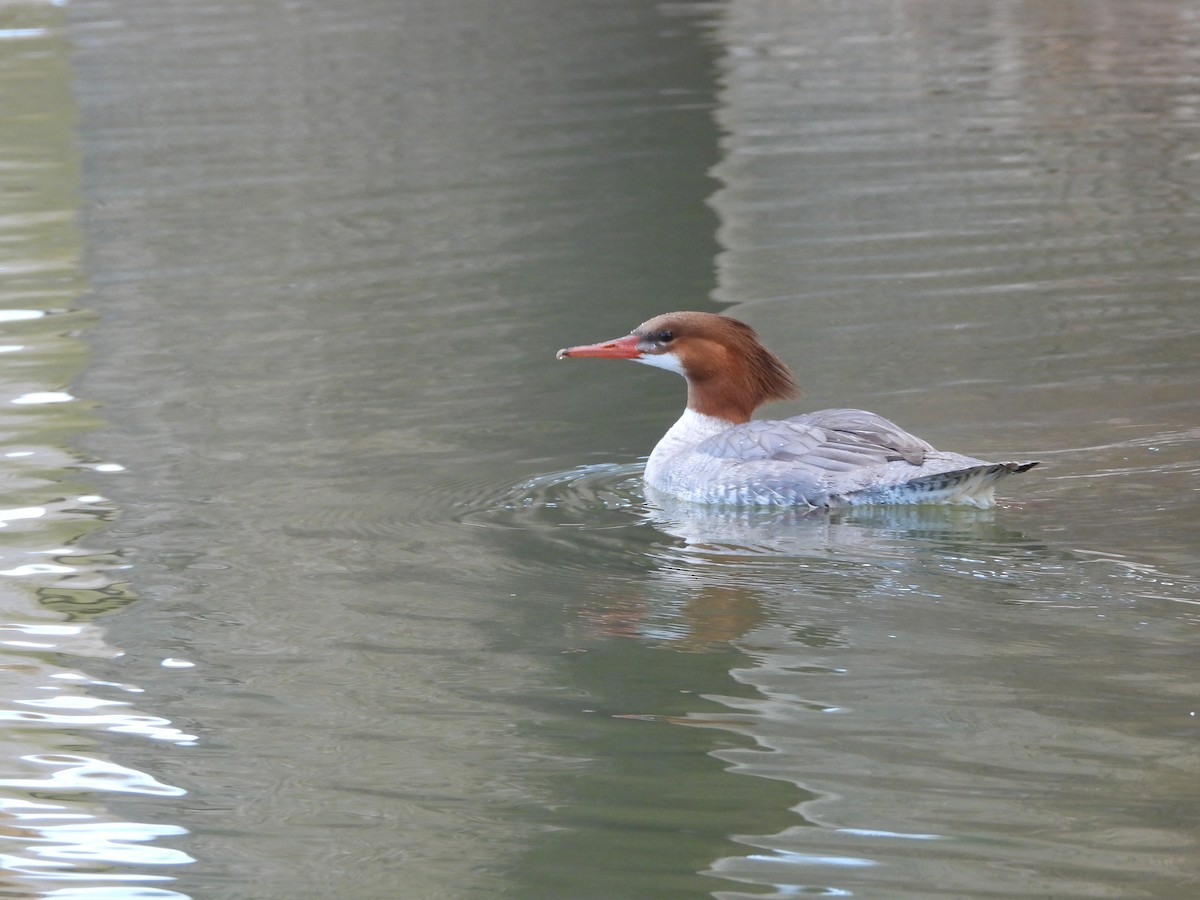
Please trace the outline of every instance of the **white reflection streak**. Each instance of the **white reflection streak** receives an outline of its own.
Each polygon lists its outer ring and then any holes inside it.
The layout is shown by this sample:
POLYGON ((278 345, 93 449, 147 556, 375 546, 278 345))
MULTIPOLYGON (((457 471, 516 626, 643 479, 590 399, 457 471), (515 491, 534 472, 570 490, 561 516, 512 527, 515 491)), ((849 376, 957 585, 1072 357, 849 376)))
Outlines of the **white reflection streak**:
POLYGON ((891 838, 909 840, 940 840, 945 839, 943 835, 928 833, 904 833, 873 829, 839 828, 835 832, 856 836, 880 838, 891 838))
POLYGON ((807 854, 784 850, 777 850, 770 854, 748 854, 746 858, 751 860, 771 862, 779 862, 797 865, 824 865, 858 867, 868 867, 878 865, 875 861, 868 859, 853 857, 807 854))
MULTIPOLYGON (((176 849, 144 844, 161 838, 189 834, 182 826, 122 821, 102 821, 89 812, 76 812, 73 804, 63 805, 25 799, 1 798, 0 813, 8 824, 0 840, 18 838, 28 856, 0 854, 0 866, 5 872, 36 874, 52 867, 55 880, 95 880, 96 871, 70 871, 82 861, 106 867, 113 865, 180 865, 195 862, 191 856, 176 849)), ((51 792, 93 793, 106 792, 177 796, 187 793, 181 789, 161 783, 147 774, 106 761, 75 754, 37 754, 20 757, 29 764, 58 767, 45 778, 0 778, 0 787, 51 792)), ((170 880, 167 876, 150 874, 105 872, 102 879, 140 882, 170 880)), ((55 896, 53 890, 42 896, 55 896)))
POLYGON ((26 635, 63 636, 80 634, 83 630, 81 626, 73 625, 49 624, 21 623, 23 624, 0 624, 0 633, 7 631, 13 631, 26 635))
POLYGON ((73 754, 34 754, 21 757, 24 761, 38 765, 61 767, 44 778, 0 778, 0 788, 19 788, 42 791, 73 791, 127 793, 163 796, 182 796, 187 793, 183 789, 162 783, 145 773, 118 765, 109 761, 73 754))
MULTIPOLYGON (((0 709, 0 723, 9 722, 30 725, 99 728, 114 733, 132 734, 180 745, 194 745, 198 737, 172 727, 170 720, 162 717, 124 713, 83 715, 79 714, 58 714, 49 712, 0 709)), ((61 710, 78 710, 110 707, 129 708, 130 704, 118 701, 108 701, 84 697, 61 696, 45 700, 15 700, 19 705, 61 710)))
MULTIPOLYGON (((29 649, 55 649, 59 646, 57 641, 43 641, 29 640, 28 637, 51 637, 76 636, 80 634, 82 630, 79 626, 73 626, 38 624, 0 624, 0 647, 22 648, 29 649), (18 638, 6 636, 6 632, 15 632, 23 637, 18 638)), ((0 571, 0 575, 8 574, 0 571)))
POLYGON ((55 847, 37 847, 32 849, 38 856, 50 859, 91 860, 99 862, 150 865, 177 865, 191 863, 194 859, 182 851, 156 846, 136 846, 140 842, 152 841, 159 838, 187 834, 187 830, 178 826, 125 822, 111 822, 49 826, 39 829, 44 840, 60 845, 55 847))
POLYGON ((68 575, 77 571, 73 567, 50 564, 28 564, 0 571, 0 575, 11 577, 23 577, 31 575, 56 574, 68 575))
POLYGON ((0 40, 18 39, 39 38, 46 36, 49 33, 48 29, 33 27, 27 28, 10 28, 0 29, 0 40))
MULTIPOLYGON (((129 868, 133 866, 172 866, 190 864, 196 860, 181 850, 160 845, 160 839, 188 835, 188 829, 175 825, 128 821, 112 816, 105 806, 108 796, 130 794, 165 798, 186 796, 186 790, 163 782, 146 773, 105 759, 76 753, 43 752, 13 756, 13 762, 25 767, 0 778, 0 817, 5 823, 0 842, 20 844, 18 852, 0 855, 0 871, 29 878, 31 888, 42 882, 78 884, 29 894, 47 897, 143 897, 147 900, 189 900, 186 894, 145 886, 152 882, 173 881, 173 877, 129 868)), ((174 728, 166 718, 137 714, 130 702, 69 692, 77 686, 103 685, 134 693, 140 690, 129 685, 94 681, 77 672, 61 671, 50 674, 58 683, 37 688, 45 692, 67 687, 68 692, 30 698, 10 698, 10 708, 0 708, 0 735, 47 735, 53 727, 71 734, 104 731, 131 734, 181 745, 193 743, 197 739, 174 728)), ((77 643, 80 625, 29 623, 5 629, 61 639, 75 637, 68 643, 77 643)))
POLYGON ((0 510, 0 527, 4 527, 10 521, 41 518, 47 514, 46 507, 26 507, 24 508, 17 508, 0 510))
POLYGON ((13 399, 10 402, 14 404, 23 405, 33 405, 66 402, 76 399, 74 396, 66 392, 30 392, 13 399))

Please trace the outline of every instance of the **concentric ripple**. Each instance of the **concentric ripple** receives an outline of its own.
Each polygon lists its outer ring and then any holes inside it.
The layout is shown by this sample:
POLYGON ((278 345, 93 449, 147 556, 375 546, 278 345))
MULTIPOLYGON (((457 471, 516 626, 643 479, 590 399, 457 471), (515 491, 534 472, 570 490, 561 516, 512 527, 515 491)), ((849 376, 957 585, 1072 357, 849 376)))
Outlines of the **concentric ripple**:
POLYGON ((461 522, 476 526, 528 530, 539 530, 549 527, 571 527, 585 529, 620 527, 634 523, 647 508, 641 480, 642 464, 595 464, 537 476, 513 486, 502 493, 484 501, 485 505, 469 510, 458 517, 461 522))

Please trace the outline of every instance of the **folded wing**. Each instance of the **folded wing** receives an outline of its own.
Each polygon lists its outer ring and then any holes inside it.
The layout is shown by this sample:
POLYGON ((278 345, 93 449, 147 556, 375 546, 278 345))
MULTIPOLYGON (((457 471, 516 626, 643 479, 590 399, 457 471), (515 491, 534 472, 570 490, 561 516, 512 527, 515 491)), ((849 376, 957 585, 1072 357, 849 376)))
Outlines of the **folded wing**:
POLYGON ((731 428, 699 444, 695 451, 712 457, 745 461, 770 461, 789 462, 827 472, 850 472, 902 460, 919 467, 933 447, 880 416, 862 410, 846 409, 830 409, 782 420, 754 420, 731 428))

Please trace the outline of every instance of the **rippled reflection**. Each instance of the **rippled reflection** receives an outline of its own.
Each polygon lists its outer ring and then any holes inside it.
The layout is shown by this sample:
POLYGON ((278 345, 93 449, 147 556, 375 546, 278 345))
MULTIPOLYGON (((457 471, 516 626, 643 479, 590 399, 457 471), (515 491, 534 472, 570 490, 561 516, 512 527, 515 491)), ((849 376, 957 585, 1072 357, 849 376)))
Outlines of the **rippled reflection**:
POLYGON ((139 688, 98 679, 85 669, 120 658, 122 651, 107 641, 103 618, 136 601, 122 582, 127 563, 120 550, 90 543, 95 530, 118 512, 84 477, 91 472, 120 471, 119 465, 83 458, 63 444, 96 423, 88 403, 66 388, 82 367, 86 353, 79 334, 94 318, 75 304, 85 288, 77 266, 78 238, 73 225, 78 177, 70 131, 58 129, 73 110, 61 9, 23 7, 23 14, 45 26, 0 30, 0 92, 5 98, 6 140, 0 148, 0 191, 6 203, 0 223, 0 429, 0 477, 5 483, 5 506, 0 512, 0 754, 0 893, 12 897, 184 897, 155 884, 172 880, 163 870, 192 862, 190 855, 165 843, 184 836, 184 828, 162 822, 130 821, 114 810, 110 801, 127 795, 176 799, 185 791, 120 760, 121 748, 133 742, 189 746, 196 741, 166 719, 138 708, 139 688))

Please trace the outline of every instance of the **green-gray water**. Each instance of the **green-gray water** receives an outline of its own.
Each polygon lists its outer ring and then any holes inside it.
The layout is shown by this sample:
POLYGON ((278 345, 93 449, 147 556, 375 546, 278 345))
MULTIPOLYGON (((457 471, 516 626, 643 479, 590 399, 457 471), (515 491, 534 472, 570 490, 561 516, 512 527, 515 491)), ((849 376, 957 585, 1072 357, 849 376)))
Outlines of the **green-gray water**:
POLYGON ((741 0, 715 4, 346 0, 340 4, 81 0, 0 8, 0 474, 8 494, 0 514, 2 894, 30 898, 400 898, 1187 897, 1200 881, 1200 653, 1200 394, 1200 21, 1186 4, 741 0), (646 502, 636 467, 684 402, 679 379, 641 366, 553 360, 557 347, 611 336, 675 307, 728 311, 752 323, 796 370, 806 397, 771 413, 844 405, 874 409, 943 447, 993 458, 1041 458, 1044 466, 1007 483, 1002 508, 877 510, 816 517, 706 511, 646 502))

